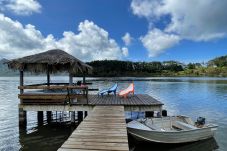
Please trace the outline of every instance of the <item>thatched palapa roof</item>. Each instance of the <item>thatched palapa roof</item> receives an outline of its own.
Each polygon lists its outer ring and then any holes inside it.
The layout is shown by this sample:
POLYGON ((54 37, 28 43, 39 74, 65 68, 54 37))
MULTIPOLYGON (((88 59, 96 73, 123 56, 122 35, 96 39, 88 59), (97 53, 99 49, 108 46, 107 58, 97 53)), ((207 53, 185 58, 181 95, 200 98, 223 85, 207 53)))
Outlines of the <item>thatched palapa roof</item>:
POLYGON ((48 71, 48 69, 50 73, 64 72, 68 72, 72 74, 75 74, 79 72, 86 73, 90 72, 92 71, 92 67, 88 65, 71 55, 62 50, 57 49, 53 49, 45 52, 33 55, 28 56, 21 58, 12 60, 8 62, 7 63, 9 68, 13 69, 14 70, 21 70, 30 72, 35 73, 44 73, 48 71))

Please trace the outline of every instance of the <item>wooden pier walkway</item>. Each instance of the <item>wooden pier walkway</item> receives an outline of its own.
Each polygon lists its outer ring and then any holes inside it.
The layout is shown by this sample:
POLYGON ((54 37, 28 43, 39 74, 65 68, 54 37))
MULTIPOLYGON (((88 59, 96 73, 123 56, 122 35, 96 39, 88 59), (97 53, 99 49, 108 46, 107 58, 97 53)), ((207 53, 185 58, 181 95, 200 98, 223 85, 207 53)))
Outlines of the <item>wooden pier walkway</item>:
POLYGON ((129 151, 127 133, 125 119, 124 110, 124 106, 95 106, 93 110, 84 120, 71 135, 58 151, 129 151))

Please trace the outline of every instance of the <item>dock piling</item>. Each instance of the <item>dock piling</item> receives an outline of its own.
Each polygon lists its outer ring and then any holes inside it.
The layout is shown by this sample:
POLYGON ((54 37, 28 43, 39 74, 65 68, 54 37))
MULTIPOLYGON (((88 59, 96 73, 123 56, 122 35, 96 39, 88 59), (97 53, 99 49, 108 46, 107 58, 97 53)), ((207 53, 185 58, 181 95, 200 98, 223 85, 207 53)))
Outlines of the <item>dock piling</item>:
POLYGON ((78 123, 81 123, 83 120, 83 111, 78 111, 77 115, 78 113, 78 123))
POLYGON ((52 120, 52 112, 51 111, 47 111, 46 113, 47 117, 47 121, 49 124, 52 120))
POLYGON ((23 108, 19 108, 19 126, 22 127, 26 127, 27 123, 27 116, 26 111, 23 110, 23 108))
POLYGON ((38 121, 38 125, 43 125, 43 111, 38 111, 37 114, 38 121))
POLYGON ((74 124, 75 122, 75 111, 71 111, 71 124, 74 124))
POLYGON ((84 118, 86 118, 88 114, 88 112, 86 110, 84 113, 84 118))

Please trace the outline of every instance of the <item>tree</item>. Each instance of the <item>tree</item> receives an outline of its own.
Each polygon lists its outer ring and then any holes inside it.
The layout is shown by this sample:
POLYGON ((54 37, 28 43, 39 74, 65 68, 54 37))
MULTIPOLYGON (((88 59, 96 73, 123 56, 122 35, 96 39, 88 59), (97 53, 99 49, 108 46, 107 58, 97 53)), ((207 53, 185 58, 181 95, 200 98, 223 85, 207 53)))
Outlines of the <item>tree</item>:
POLYGON ((219 57, 218 57, 209 61, 208 62, 208 66, 224 67, 227 67, 227 55, 219 57))

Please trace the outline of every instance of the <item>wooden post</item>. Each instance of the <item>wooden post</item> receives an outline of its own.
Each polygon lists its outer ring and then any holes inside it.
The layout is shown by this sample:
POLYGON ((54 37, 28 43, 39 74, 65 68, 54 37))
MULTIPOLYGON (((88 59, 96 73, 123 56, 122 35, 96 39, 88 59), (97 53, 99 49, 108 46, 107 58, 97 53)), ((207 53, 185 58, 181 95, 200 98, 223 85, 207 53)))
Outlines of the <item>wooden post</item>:
POLYGON ((86 84, 86 80, 85 73, 83 73, 83 84, 86 84))
POLYGON ((50 83, 50 74, 49 65, 47 65, 47 84, 49 87, 50 83))
POLYGON ((27 118, 26 111, 23 110, 23 108, 19 108, 19 127, 26 127, 27 123, 27 118))
POLYGON ((75 122, 75 111, 71 111, 71 124, 74 124, 75 122))
MULTIPOLYGON (((73 85, 73 76, 70 72, 69 75, 69 85, 73 85)), ((72 94, 73 93, 73 89, 69 89, 71 90, 67 89, 68 93, 68 94, 72 94)), ((68 97, 69 104, 73 103, 71 102, 73 101, 69 98, 71 97, 68 97)))
POLYGON ((47 111, 46 113, 47 117, 47 121, 49 124, 52 120, 52 112, 51 111, 47 111))
POLYGON ((83 120, 83 111, 78 111, 77 115, 78 113, 78 123, 81 123, 83 120))
POLYGON ((162 105, 160 108, 160 115, 162 118, 162 105))
POLYGON ((38 116, 37 114, 38 121, 38 125, 43 125, 43 111, 38 111, 38 116))
MULTIPOLYGON (((24 84, 24 77, 23 70, 20 70, 20 86, 23 86, 24 84)), ((22 89, 20 89, 20 94, 23 94, 24 90, 22 89)))
POLYGON ((73 78, 72 74, 69 73, 69 85, 73 85, 73 78))
POLYGON ((84 118, 87 117, 88 113, 86 110, 85 112, 84 115, 85 113, 84 118))

